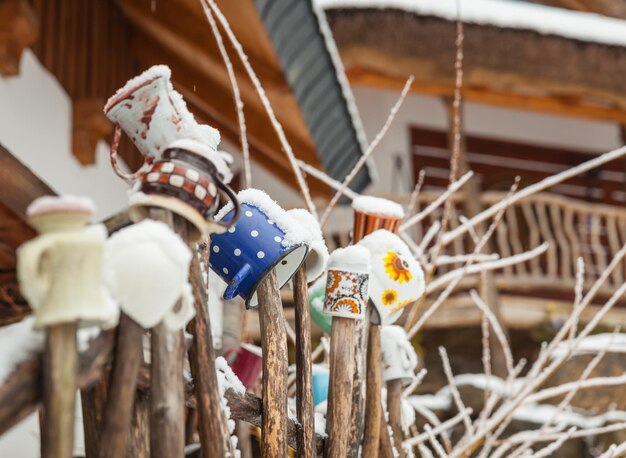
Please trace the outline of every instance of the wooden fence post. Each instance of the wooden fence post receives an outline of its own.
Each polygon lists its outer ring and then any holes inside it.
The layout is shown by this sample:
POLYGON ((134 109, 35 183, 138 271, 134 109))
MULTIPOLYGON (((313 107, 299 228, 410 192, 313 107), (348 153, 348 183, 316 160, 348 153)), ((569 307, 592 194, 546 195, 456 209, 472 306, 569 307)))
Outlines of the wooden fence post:
POLYGON ((262 456, 267 458, 282 457, 287 456, 287 362, 288 356, 284 316, 277 279, 273 269, 260 283, 257 292, 259 299, 259 316, 263 356, 263 400, 261 436, 262 440, 262 456))

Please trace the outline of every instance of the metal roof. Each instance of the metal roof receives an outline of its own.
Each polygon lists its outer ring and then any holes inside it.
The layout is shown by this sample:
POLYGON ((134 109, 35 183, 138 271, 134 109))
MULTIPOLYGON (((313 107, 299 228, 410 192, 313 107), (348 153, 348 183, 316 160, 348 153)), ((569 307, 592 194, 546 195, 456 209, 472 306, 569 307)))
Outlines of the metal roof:
MULTIPOLYGON (((310 0, 255 0, 256 7, 264 23, 286 78, 298 102, 316 147, 319 159, 331 177, 341 181, 350 171, 363 154, 365 142, 361 124, 353 104, 352 94, 344 79, 342 83, 343 71, 333 60, 333 53, 337 58, 336 50, 328 48, 333 46, 327 43, 321 30, 318 17, 310 0)), ((372 180, 368 167, 364 167, 354 179, 350 187, 358 192, 364 189, 372 180)))

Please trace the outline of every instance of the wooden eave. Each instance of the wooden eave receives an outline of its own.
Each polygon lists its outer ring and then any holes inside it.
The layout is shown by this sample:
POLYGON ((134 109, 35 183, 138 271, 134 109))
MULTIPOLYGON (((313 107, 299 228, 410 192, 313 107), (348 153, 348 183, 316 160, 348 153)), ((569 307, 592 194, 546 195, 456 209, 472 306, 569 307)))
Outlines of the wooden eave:
MULTIPOLYGON (((622 77, 626 67, 626 48, 579 41, 558 36, 543 35, 534 31, 506 29, 486 25, 464 24, 464 73, 463 88, 465 99, 475 102, 563 115, 612 121, 622 124, 626 124, 626 82, 622 77)), ((435 96, 452 96, 454 84, 455 38, 455 23, 437 17, 420 15, 395 9, 352 9, 331 9, 326 12, 350 80, 353 84, 387 88, 399 88, 410 74, 416 76, 412 91, 435 96)))
POLYGON ((31 312, 19 289, 16 271, 16 250, 23 243, 36 235, 34 229, 27 224, 26 209, 33 200, 44 195, 55 195, 54 191, 44 183, 23 164, 12 155, 7 149, 0 145, 0 326, 16 321, 31 312))
MULTIPOLYGON (((98 139, 111 139, 111 126, 101 112, 105 100, 128 79, 154 64, 165 64, 171 67, 174 87, 186 98, 190 109, 199 121, 210 124, 219 129, 223 137, 234 144, 239 145, 239 129, 232 89, 226 69, 199 1, 193 0, 105 0, 90 3, 79 0, 30 0, 36 13, 41 19, 41 38, 34 48, 41 61, 58 79, 72 99, 77 117, 74 124, 74 154, 84 163, 92 163, 95 159, 93 152, 98 139)), ((283 75, 279 62, 252 0, 219 1, 219 5, 247 54, 264 87, 274 110, 296 155, 301 159, 319 168, 323 168, 318 159, 313 141, 297 101, 283 75)), ((261 102, 237 55, 224 34, 224 40, 232 61, 243 99, 251 156, 283 182, 296 187, 293 173, 261 102)), ((121 154, 132 169, 137 169, 143 160, 127 139, 121 146, 121 154)), ((326 196, 327 188, 318 186, 313 189, 318 196, 326 196)))

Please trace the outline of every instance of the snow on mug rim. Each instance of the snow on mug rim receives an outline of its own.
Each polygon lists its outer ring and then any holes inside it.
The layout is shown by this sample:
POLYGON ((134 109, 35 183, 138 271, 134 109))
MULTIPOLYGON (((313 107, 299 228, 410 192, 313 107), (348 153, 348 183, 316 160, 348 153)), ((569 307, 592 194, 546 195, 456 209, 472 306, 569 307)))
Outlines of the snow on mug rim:
POLYGON ((69 212, 76 213, 83 213, 91 216, 95 213, 96 209, 95 205, 92 199, 85 197, 75 196, 70 194, 58 196, 45 196, 35 199, 27 208, 26 213, 27 217, 32 217, 55 213, 69 212))

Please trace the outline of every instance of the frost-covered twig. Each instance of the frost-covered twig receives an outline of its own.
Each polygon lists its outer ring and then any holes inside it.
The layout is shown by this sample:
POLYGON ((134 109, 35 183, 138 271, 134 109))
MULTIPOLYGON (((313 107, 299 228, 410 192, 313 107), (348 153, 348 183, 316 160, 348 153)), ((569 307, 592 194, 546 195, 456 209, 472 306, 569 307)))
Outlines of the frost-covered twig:
POLYGON ((451 199, 454 193, 458 191, 474 174, 474 171, 469 171, 460 178, 450 184, 446 190, 441 194, 423 210, 409 218, 400 225, 400 232, 405 231, 415 224, 419 223, 427 217, 444 203, 451 199))
MULTIPOLYGON (((417 404, 413 405, 416 412, 423 416, 433 427, 437 427, 441 425, 441 422, 435 414, 429 409, 424 406, 417 404)), ((443 430, 440 434, 445 447, 448 452, 452 449, 452 445, 447 431, 443 430)))
POLYGON ((435 221, 430 227, 424 236, 422 240, 419 245, 420 251, 425 252, 427 247, 440 230, 442 224, 438 221, 435 221))
MULTIPOLYGON (((428 284, 426 290, 427 294, 437 290, 441 288, 448 283, 461 277, 462 278, 470 274, 483 272, 491 270, 495 270, 521 263, 545 253, 549 247, 549 243, 545 242, 543 244, 529 251, 493 261, 488 261, 472 265, 466 269, 465 267, 459 268, 449 272, 437 278, 428 284)), ((477 255, 467 255, 468 262, 473 262, 480 257, 477 255)))
POLYGON ((423 427, 425 431, 428 436, 428 440, 437 454, 441 458, 445 458, 449 457, 433 433, 431 426, 427 424, 423 427))
POLYGON ((425 179, 425 170, 420 170, 416 184, 412 193, 411 194, 405 217, 405 220, 411 216, 412 216, 414 212, 417 205, 418 198, 425 179))
MULTIPOLYGON (((464 411, 466 407, 464 404, 461 397, 452 372, 449 359, 446 351, 444 347, 440 346, 439 349, 440 356, 442 360, 444 372, 446 376, 452 397, 460 413, 464 411)), ((467 434, 471 435, 474 430, 471 420, 468 416, 464 416, 463 421, 467 434)))
POLYGON ((312 166, 301 160, 297 160, 299 167, 307 173, 321 181, 328 186, 333 189, 337 191, 341 191, 343 195, 353 200, 360 195, 349 188, 342 189, 341 183, 331 177, 326 173, 312 166))
POLYGON ((253 84, 270 119, 272 125, 287 156, 297 181, 299 187, 308 209, 313 215, 317 215, 315 205, 311 198, 309 189, 296 162, 296 159, 292 149, 285 135, 284 131, 273 110, 264 89, 251 65, 243 48, 230 27, 229 23, 220 10, 214 0, 201 0, 208 4, 228 36, 253 84))
POLYGON ((496 317, 486 303, 485 303, 476 290, 470 290, 470 296, 475 304, 487 318, 492 327, 499 342, 502 348, 504 356, 508 374, 510 376, 514 373, 514 362, 511 348, 505 335, 496 317))
POLYGON ((330 214, 342 195, 344 189, 348 187, 357 174, 365 164, 388 130, 392 122, 404 101, 414 79, 411 75, 405 85, 398 100, 391 110, 387 119, 381 130, 370 144, 367 149, 350 172, 345 178, 341 186, 341 189, 335 193, 324 212, 321 218, 320 223, 321 227, 324 228, 328 220, 330 214))
POLYGON ((619 376, 591 378, 583 381, 569 382, 555 387, 547 388, 536 393, 530 395, 525 399, 524 403, 537 403, 561 395, 566 394, 574 389, 584 389, 602 387, 620 385, 626 384, 626 373, 619 376))
MULTIPOLYGON (((471 258, 465 265, 460 275, 451 281, 445 289, 434 302, 408 331, 407 335, 411 338, 422 328, 424 324, 435 312, 456 287, 465 273, 470 269, 472 263, 471 258)), ((506 205, 496 216, 487 230, 475 248, 473 254, 479 254, 495 230, 503 215, 506 208, 506 205)), ((426 295, 424 294, 413 308, 413 315, 416 318, 420 303, 426 295)), ((404 327, 410 326, 413 320, 411 317, 404 327)), ((512 186, 512 190, 516 188, 518 181, 512 186)))
POLYGON ((244 189, 251 187, 251 174, 249 148, 247 137, 247 131, 244 112, 243 110, 244 106, 241 96, 235 73, 229 56, 225 48, 221 34, 210 9, 203 0, 202 5, 206 17, 209 23, 228 73, 228 75, 233 91, 237 113, 240 132, 240 138, 243 156, 244 174, 244 189))
POLYGON ((415 390, 422 382, 424 378, 427 374, 427 369, 423 368, 416 374, 413 380, 409 386, 403 391, 402 395, 403 397, 407 397, 411 395, 415 390))
MULTIPOLYGON (((462 419, 471 415, 473 411, 471 408, 466 408, 465 410, 458 413, 458 414, 446 421, 441 423, 440 425, 432 429, 432 433, 436 435, 440 434, 442 431, 446 431, 464 420, 462 419)), ((411 447, 424 442, 429 439, 426 433, 422 433, 414 437, 407 439, 403 442, 403 446, 411 447)))
POLYGON ((571 438, 574 433, 577 429, 575 426, 570 428, 567 432, 561 435, 553 442, 547 446, 541 449, 531 456, 534 458, 543 458, 551 456, 553 452, 559 449, 563 444, 565 442, 571 438))

